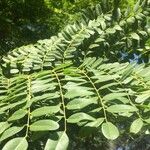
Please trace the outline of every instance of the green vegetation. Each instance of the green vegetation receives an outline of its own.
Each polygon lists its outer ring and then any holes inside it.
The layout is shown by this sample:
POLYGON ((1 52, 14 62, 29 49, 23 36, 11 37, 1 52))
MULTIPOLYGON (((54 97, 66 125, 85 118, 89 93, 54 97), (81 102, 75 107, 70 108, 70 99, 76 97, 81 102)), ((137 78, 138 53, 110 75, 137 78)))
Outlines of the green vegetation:
POLYGON ((86 0, 77 0, 75 1, 63 0, 12 0, 1 0, 0 3, 0 39, 1 37, 0 46, 0 54, 1 54, 17 47, 25 44, 34 43, 39 39, 43 39, 50 38, 50 36, 55 34, 63 28, 68 22, 72 21, 77 17, 75 13, 81 11, 81 9, 86 8, 95 4, 99 1, 97 0, 90 0, 92 1, 86 0))
MULTIPOLYGON (((48 20, 46 11, 44 11, 45 15, 35 17, 31 16, 30 20, 37 24, 37 21, 43 25, 43 18, 55 25, 50 27, 53 29, 50 35, 57 32, 59 28, 64 27, 62 31, 49 39, 39 40, 35 43, 17 48, 9 52, 1 58, 0 73, 0 149, 5 150, 19 149, 48 150, 83 149, 87 150, 96 149, 117 149, 118 146, 137 150, 137 145, 133 140, 147 142, 138 146, 140 150, 148 150, 149 146, 150 108, 150 66, 149 61, 150 43, 149 39, 150 35, 149 23, 150 9, 150 3, 148 0, 125 3, 127 1, 112 1, 104 0, 93 7, 90 7, 80 13, 72 15, 80 9, 97 3, 97 1, 70 1, 64 0, 59 3, 46 0, 39 3, 48 11, 51 9, 53 13, 52 18, 48 20), (120 138, 124 142, 117 142, 120 138), (68 26, 64 24, 71 22, 68 26)), ((29 43, 39 38, 34 36, 32 41, 26 39, 29 43)), ((47 37, 47 35, 42 36, 43 32, 38 37, 47 37)), ((23 4, 29 1, 22 1, 19 3, 23 4)), ((33 10, 38 8, 30 5, 33 10)), ((29 20, 24 18, 23 22, 29 20)), ((46 32, 51 28, 46 28, 46 32)), ((38 11, 35 11, 36 16, 38 11)), ((36 1, 31 2, 36 3, 36 1)))

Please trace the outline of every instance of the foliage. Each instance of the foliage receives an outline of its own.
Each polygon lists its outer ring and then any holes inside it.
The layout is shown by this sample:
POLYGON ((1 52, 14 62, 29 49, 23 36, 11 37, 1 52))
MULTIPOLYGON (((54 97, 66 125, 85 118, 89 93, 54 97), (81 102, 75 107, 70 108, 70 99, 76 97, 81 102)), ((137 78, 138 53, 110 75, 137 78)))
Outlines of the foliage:
POLYGON ((0 3, 0 24, 1 22, 0 31, 0 39, 1 37, 0 46, 0 55, 14 48, 25 44, 34 43, 39 39, 43 39, 48 38, 52 35, 56 34, 59 30, 63 28, 69 21, 70 20, 75 20, 73 19, 77 17, 74 13, 79 11, 80 9, 85 8, 92 5, 92 4, 96 4, 98 0, 88 0, 84 1, 80 0, 74 1, 66 0, 64 3, 64 0, 37 0, 5 0, 1 0, 0 3))
POLYGON ((112 8, 112 3, 108 3, 108 7, 104 7, 103 3, 97 5, 93 8, 83 12, 82 19, 72 24, 65 27, 65 29, 56 36, 52 36, 51 39, 41 40, 34 44, 32 44, 15 49, 2 58, 0 74, 0 139, 0 145, 2 150, 21 149, 19 148, 30 149, 43 149, 47 150, 54 149, 67 149, 68 145, 72 147, 74 146, 69 144, 75 134, 81 139, 90 138, 96 135, 103 136, 107 139, 114 140, 123 135, 149 134, 149 128, 150 120, 149 116, 150 108, 149 102, 150 98, 150 73, 149 58, 147 54, 149 53, 149 29, 146 25, 147 21, 147 17, 150 13, 149 2, 144 0, 141 4, 139 0, 134 7, 134 11, 129 12, 125 11, 121 12, 118 6, 112 8), (132 58, 136 54, 140 55, 139 63, 145 61, 146 63, 141 64, 124 62, 123 55, 127 52, 132 58))

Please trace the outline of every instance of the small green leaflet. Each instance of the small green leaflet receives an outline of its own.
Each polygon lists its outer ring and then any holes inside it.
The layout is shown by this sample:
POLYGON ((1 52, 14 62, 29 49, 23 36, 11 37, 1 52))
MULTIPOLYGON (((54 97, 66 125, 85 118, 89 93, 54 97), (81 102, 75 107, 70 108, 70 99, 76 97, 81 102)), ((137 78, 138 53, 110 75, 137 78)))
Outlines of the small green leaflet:
POLYGON ((0 134, 4 132, 7 128, 11 126, 12 125, 7 122, 0 122, 0 134))
POLYGON ((98 76, 95 77, 95 76, 91 78, 96 78, 99 79, 94 83, 97 83, 104 82, 116 79, 120 77, 120 76, 116 74, 117 75, 102 75, 98 77, 98 76))
POLYGON ((52 134, 50 134, 49 139, 48 139, 46 144, 44 150, 67 150, 68 145, 69 143, 69 139, 66 133, 64 132, 56 132, 52 134))
POLYGON ((111 87, 111 86, 115 86, 119 84, 120 83, 114 83, 116 82, 112 83, 109 83, 104 85, 99 88, 99 90, 105 89, 111 87))
POLYGON ((27 114, 27 110, 20 109, 22 110, 19 110, 12 114, 12 116, 7 120, 10 121, 17 120, 22 118, 27 114))
POLYGON ((135 11, 133 12, 137 12, 140 6, 140 4, 141 0, 138 0, 136 4, 135 5, 133 10, 135 11))
POLYGON ((94 48, 99 47, 99 44, 91 44, 89 47, 89 49, 93 49, 94 48))
POLYGON ((135 22, 135 18, 134 17, 131 17, 127 18, 126 22, 127 20, 127 23, 132 24, 135 22))
POLYGON ((108 101, 116 99, 127 95, 127 93, 110 93, 106 95, 102 98, 106 101, 108 101))
POLYGON ((129 75, 130 77, 130 75, 133 71, 133 69, 135 65, 134 63, 132 64, 130 64, 128 65, 123 73, 120 81, 124 81, 129 75))
POLYGON ((103 123, 102 126, 102 132, 104 136, 108 139, 112 140, 116 139, 119 135, 119 133, 118 129, 115 125, 110 122, 105 122, 107 123, 103 123))
POLYGON ((31 112, 31 116, 34 117, 42 116, 43 115, 47 115, 51 114, 56 113, 60 110, 60 105, 56 106, 46 106, 39 108, 38 108, 31 112))
POLYGON ((123 30, 119 25, 115 25, 114 28, 115 30, 122 31, 123 30))
POLYGON ((50 86, 47 82, 47 84, 40 83, 42 84, 33 84, 32 87, 32 91, 33 93, 37 93, 42 91, 53 90, 55 89, 55 86, 50 86))
POLYGON ((139 94, 135 100, 136 103, 141 103, 147 100, 150 96, 150 91, 146 91, 146 92, 141 94, 140 96, 139 94))
MULTIPOLYGON (((18 101, 14 103, 7 105, 1 108, 0 112, 5 111, 9 109, 11 109, 26 102, 26 100, 21 100, 23 101, 18 101)), ((24 94, 23 92, 22 96, 24 94)))
POLYGON ((72 87, 67 89, 68 90, 66 94, 65 95, 66 98, 71 98, 69 99, 73 98, 78 97, 80 96, 80 97, 93 95, 94 93, 92 91, 91 92, 89 88, 80 86, 73 85, 72 87))
POLYGON ((76 98, 69 102, 66 107, 67 107, 68 110, 80 109, 85 107, 91 104, 97 104, 97 98, 84 98, 78 97, 80 98, 76 98))
POLYGON ((96 119, 91 116, 85 113, 80 112, 82 113, 77 113, 70 116, 67 120, 67 122, 72 123, 77 123, 81 121, 90 120, 94 121, 96 119))
POLYGON ((15 74, 19 72, 19 70, 17 69, 11 69, 10 72, 11 74, 15 74))
POLYGON ((139 118, 135 120, 134 120, 131 125, 130 128, 130 132, 135 133, 135 134, 139 132, 141 129, 143 125, 143 121, 139 118))
POLYGON ((132 39, 138 40, 139 42, 140 38, 139 35, 136 33, 132 33, 131 35, 132 39))
POLYGON ((106 31, 106 33, 111 34, 115 34, 116 31, 115 28, 108 28, 106 31))
POLYGON ((150 118, 143 120, 149 124, 150 124, 150 118))
POLYGON ((96 128, 100 126, 104 120, 104 118, 99 118, 94 121, 88 123, 84 126, 92 127, 96 127, 96 128))
POLYGON ((130 105, 118 104, 116 105, 112 105, 106 109, 108 110, 106 111, 113 113, 118 113, 123 112, 121 113, 126 112, 134 112, 138 110, 136 107, 130 105))
POLYGON ((24 127, 18 127, 15 126, 11 127, 6 130, 5 129, 5 133, 4 131, 0 138, 0 141, 2 141, 12 136, 21 131, 24 127))
POLYGON ((52 131, 50 130, 55 130, 59 128, 59 124, 56 122, 52 120, 47 120, 49 119, 45 120, 47 119, 43 120, 41 120, 37 121, 30 125, 30 130, 33 131, 50 131, 48 130, 52 131))
POLYGON ((27 140, 23 137, 18 137, 13 139, 12 139, 6 143, 2 150, 27 150, 28 146, 28 144, 27 140))

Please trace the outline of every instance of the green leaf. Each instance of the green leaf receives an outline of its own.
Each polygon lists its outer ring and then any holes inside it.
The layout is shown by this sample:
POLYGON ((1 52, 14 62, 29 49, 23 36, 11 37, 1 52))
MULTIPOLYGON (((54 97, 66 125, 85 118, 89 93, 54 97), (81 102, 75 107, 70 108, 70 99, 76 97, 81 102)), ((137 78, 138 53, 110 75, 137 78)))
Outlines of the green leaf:
POLYGON ((66 133, 64 132, 56 132, 52 134, 50 134, 50 135, 45 146, 44 150, 67 150, 68 145, 69 143, 69 139, 66 133))
POLYGON ((100 126, 104 120, 104 118, 99 118, 94 121, 88 123, 84 126, 92 127, 96 127, 96 128, 100 126))
POLYGON ((37 121, 30 125, 30 130, 33 131, 50 131, 48 130, 52 131, 50 130, 55 130, 59 128, 59 124, 56 122, 52 120, 47 120, 49 119, 45 120, 41 120, 37 121))
POLYGON ((134 12, 137 12, 139 8, 140 4, 140 1, 142 0, 138 0, 134 7, 134 12))
POLYGON ((99 44, 91 44, 89 47, 89 49, 93 49, 94 48, 99 47, 99 44))
POLYGON ((5 106, 0 109, 0 113, 2 111, 7 111, 5 110, 11 109, 26 102, 25 100, 21 100, 23 101, 18 101, 16 102, 5 106))
POLYGON ((89 88, 75 85, 73 84, 71 84, 71 81, 67 88, 68 91, 67 92, 65 95, 66 98, 71 98, 69 99, 74 98, 80 96, 80 97, 93 95, 94 93, 91 91, 89 91, 89 88))
POLYGON ((115 104, 117 105, 112 105, 106 109, 108 110, 106 111, 113 113, 119 113, 132 112, 138 111, 139 110, 135 107, 130 105, 119 104, 115 104))
POLYGON ((110 122, 105 122, 107 123, 103 123, 102 126, 102 132, 104 136, 108 139, 112 140, 116 139, 119 135, 119 133, 118 129, 115 125, 110 122))
POLYGON ((2 150, 27 150, 28 146, 28 144, 27 140, 23 137, 18 137, 13 139, 12 139, 6 143, 2 150))
POLYGON ((116 99, 127 95, 127 93, 110 93, 106 95, 102 98, 106 101, 108 101, 116 99))
POLYGON ((110 87, 118 85, 120 83, 110 83, 106 84, 100 87, 99 90, 105 89, 110 87))
POLYGON ((71 110, 84 108, 85 107, 91 104, 97 104, 97 98, 82 98, 78 97, 80 98, 76 98, 69 102, 66 107, 67 107, 67 109, 71 110))
POLYGON ((96 43, 104 42, 106 40, 102 38, 98 38, 95 40, 95 44, 96 43))
POLYGON ((114 28, 115 30, 122 31, 123 30, 119 25, 115 25, 114 28))
POLYGON ((106 28, 106 24, 104 19, 102 18, 98 19, 100 20, 101 27, 104 31, 106 28))
POLYGON ((108 28, 106 31, 106 33, 113 34, 116 32, 115 28, 108 28))
POLYGON ((35 110, 31 112, 31 116, 34 117, 42 116, 43 115, 47 115, 51 114, 56 113, 60 110, 60 105, 56 106, 46 106, 36 109, 35 110))
POLYGON ((11 127, 6 130, 5 129, 5 133, 4 131, 0 138, 0 141, 2 141, 12 136, 21 131, 24 127, 19 127, 13 126, 15 127, 11 127))
POLYGON ((137 98, 135 100, 136 103, 141 103, 147 100, 150 96, 150 91, 145 91, 145 92, 137 96, 137 98))
POLYGON ((7 122, 0 122, 0 134, 4 132, 5 130, 11 126, 12 125, 7 122))
POLYGON ((150 124, 150 118, 146 119, 144 121, 150 124))
POLYGON ((81 121, 90 120, 94 121, 96 119, 91 116, 85 113, 80 112, 82 113, 77 113, 70 116, 67 120, 68 123, 77 123, 81 121))
POLYGON ((23 109, 17 111, 13 114, 12 115, 8 120, 9 121, 17 120, 22 118, 27 114, 27 110, 23 110, 23 109))
POLYGON ((97 77, 93 77, 93 78, 97 78, 98 80, 94 83, 106 82, 107 81, 114 80, 120 77, 120 76, 116 74, 114 75, 102 75, 97 77))
POLYGON ((132 38, 139 41, 140 39, 139 35, 136 33, 132 33, 131 36, 132 38))
POLYGON ((135 120, 134 120, 131 125, 130 128, 130 132, 135 133, 135 134, 139 132, 141 129, 143 125, 143 121, 139 118, 135 120))
POLYGON ((132 24, 136 21, 134 17, 130 17, 127 19, 127 23, 132 24))
POLYGON ((17 69, 11 69, 10 72, 11 74, 15 74, 19 72, 19 70, 17 69))
POLYGON ((133 71, 133 69, 135 65, 136 64, 129 64, 126 68, 122 75, 121 81, 125 80, 128 76, 130 76, 133 71))

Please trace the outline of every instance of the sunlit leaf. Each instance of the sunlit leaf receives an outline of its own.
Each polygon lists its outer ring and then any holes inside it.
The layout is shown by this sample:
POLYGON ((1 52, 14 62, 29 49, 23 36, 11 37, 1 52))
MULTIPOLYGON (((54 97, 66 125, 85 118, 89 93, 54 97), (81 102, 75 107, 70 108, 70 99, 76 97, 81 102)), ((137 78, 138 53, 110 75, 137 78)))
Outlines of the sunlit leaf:
POLYGON ((129 105, 119 104, 115 104, 117 105, 112 105, 107 108, 107 111, 110 112, 114 113, 127 112, 134 112, 138 110, 136 107, 129 105))
POLYGON ((0 141, 2 141, 12 136, 21 131, 24 127, 18 127, 15 126, 11 127, 4 131, 0 138, 0 141))
POLYGON ((37 121, 31 124, 30 126, 30 130, 33 131, 50 131, 48 130, 52 131, 50 130, 55 130, 59 128, 59 124, 56 122, 52 120, 40 120, 38 121, 37 121))
POLYGON ((76 113, 72 115, 67 119, 67 122, 71 123, 75 123, 86 120, 91 120, 91 121, 96 119, 91 116, 85 113, 76 113))
POLYGON ((56 113, 60 110, 60 106, 59 105, 57 106, 46 106, 39 108, 38 108, 31 112, 31 116, 36 117, 44 115, 48 115, 51 114, 56 113))
POLYGON ((17 111, 13 114, 12 115, 8 120, 9 121, 17 120, 22 118, 27 114, 27 110, 22 110, 22 109, 17 111))
POLYGON ((143 125, 143 121, 139 118, 139 119, 134 120, 131 125, 130 128, 130 132, 135 133, 135 134, 139 132, 141 129, 143 125))
POLYGON ((2 150, 27 150, 28 146, 28 144, 27 140, 23 137, 18 137, 13 139, 12 139, 6 143, 2 150))
POLYGON ((114 140, 115 139, 119 136, 119 132, 117 127, 113 124, 110 122, 105 122, 107 123, 103 123, 102 126, 102 132, 104 136, 108 139, 114 140))
POLYGON ((50 134, 50 135, 46 143, 44 150, 55 150, 53 149, 58 150, 67 150, 67 148, 69 143, 69 139, 66 133, 64 132, 57 132, 50 134))

